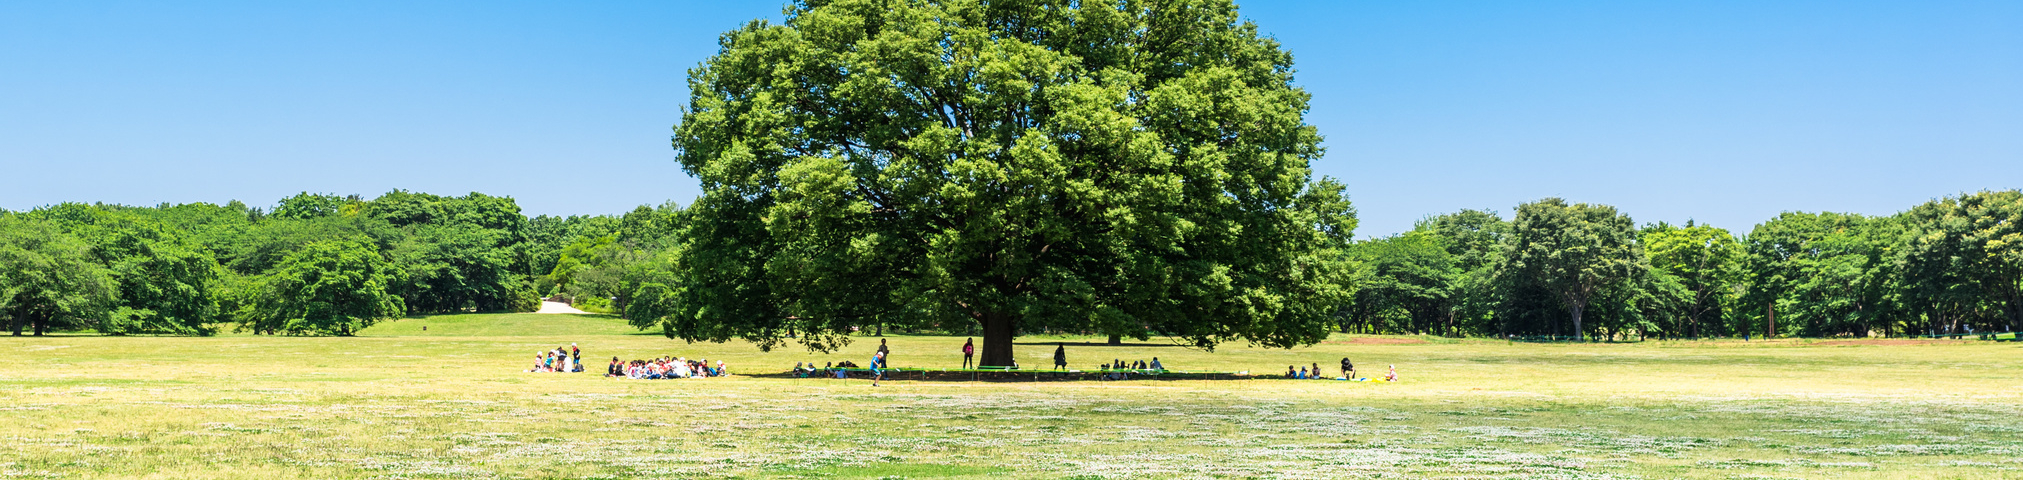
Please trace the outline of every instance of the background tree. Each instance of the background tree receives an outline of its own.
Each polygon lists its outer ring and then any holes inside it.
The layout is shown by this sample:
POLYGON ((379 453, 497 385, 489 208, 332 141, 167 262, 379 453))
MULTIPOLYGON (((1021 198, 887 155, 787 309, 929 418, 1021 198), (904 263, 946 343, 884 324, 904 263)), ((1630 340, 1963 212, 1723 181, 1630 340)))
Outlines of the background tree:
POLYGON ((1629 278, 1601 289, 1584 312, 1585 331, 1598 333, 1598 337, 1611 340, 1647 337, 1652 332, 1667 333, 1667 326, 1680 324, 1693 295, 1675 276, 1650 268, 1633 269, 1629 278))
POLYGON ((1683 227, 1661 223, 1644 228, 1640 238, 1658 284, 1674 283, 1688 295, 1680 305, 1679 323, 1666 326, 1669 331, 1697 337, 1705 334, 1707 325, 1720 323, 1730 303, 1735 300, 1747 254, 1742 244, 1726 230, 1705 225, 1697 225, 1689 220, 1683 227))
MULTIPOLYGON (((616 234, 620 228, 620 218, 611 216, 579 215, 564 217, 542 215, 528 219, 526 226, 528 240, 524 253, 528 268, 522 273, 543 277, 550 275, 556 268, 562 254, 562 249, 583 238, 593 238, 616 234)), ((552 282, 543 280, 538 286, 544 295, 557 294, 558 286, 552 282)))
POLYGON ((1319 137, 1302 119, 1309 96, 1291 85, 1291 57, 1249 23, 1238 23, 1235 5, 1226 1, 1122 3, 947 1, 804 1, 789 7, 784 26, 757 21, 722 36, 720 52, 691 72, 691 98, 673 142, 685 170, 700 179, 706 195, 693 206, 677 255, 673 307, 662 326, 670 336, 693 340, 750 339, 770 349, 791 329, 812 349, 841 345, 849 328, 912 312, 959 311, 983 326, 982 365, 1010 365, 1013 339, 1021 329, 1051 328, 1144 338, 1155 328, 1206 348, 1236 338, 1279 348, 1315 342, 1326 335, 1329 311, 1346 295, 1349 270, 1339 253, 1355 223, 1338 183, 1310 181, 1308 163, 1320 156, 1319 137))
POLYGON ((156 333, 209 335, 214 331, 210 324, 219 320, 220 313, 214 290, 218 284, 218 263, 207 250, 184 241, 178 231, 135 209, 115 206, 67 203, 38 209, 28 213, 31 217, 44 219, 90 245, 94 261, 106 267, 118 285, 118 309, 114 314, 93 326, 101 332, 112 334, 156 333))
POLYGON ((410 313, 451 313, 469 311, 531 311, 539 308, 531 281, 518 272, 524 271, 525 218, 511 197, 496 197, 474 192, 459 198, 395 190, 362 205, 361 214, 399 230, 386 255, 397 264, 402 274, 392 290, 403 298, 410 313))
POLYGON ((1631 219, 1608 205, 1569 204, 1557 197, 1519 205, 1504 246, 1504 276, 1533 283, 1538 290, 1549 293, 1568 313, 1573 335, 1585 337, 1588 331, 1583 328, 1583 314, 1598 292, 1617 287, 1641 274, 1641 270, 1648 268, 1636 239, 1637 232, 1631 219))
POLYGON ((45 221, 0 212, 0 317, 4 317, 12 334, 19 337, 26 327, 38 336, 53 329, 89 328, 109 320, 118 302, 118 284, 104 267, 97 263, 88 244, 62 232, 45 221))
POLYGON ((406 312, 401 298, 388 291, 400 274, 370 243, 357 239, 338 239, 310 243, 286 257, 274 271, 263 276, 260 281, 260 292, 240 313, 244 327, 262 333, 300 335, 351 335, 381 319, 398 317, 406 312))
POLYGON ((652 250, 638 247, 635 241, 620 241, 616 234, 593 238, 582 238, 563 249, 554 269, 546 279, 559 287, 558 291, 576 301, 579 308, 602 312, 622 312, 638 285, 629 283, 627 277, 636 264, 654 259, 652 250))
POLYGON ((1465 273, 1457 264, 1455 256, 1448 251, 1444 238, 1428 232, 1416 231, 1404 234, 1361 242, 1349 249, 1350 255, 1363 270, 1362 282, 1353 298, 1351 310, 1364 318, 1354 318, 1370 333, 1446 334, 1453 332, 1456 294, 1465 273))
POLYGON ((1900 239, 1900 222, 1890 217, 1868 217, 1856 214, 1787 212, 1756 227, 1747 238, 1749 288, 1741 301, 1749 307, 1732 315, 1738 335, 1744 330, 1759 335, 1774 333, 1813 336, 1840 334, 1867 336, 1873 331, 1892 332, 1892 318, 1897 318, 1894 256, 1890 253, 1900 239))
POLYGON ((1465 209, 1454 213, 1430 217, 1415 223, 1414 231, 1439 236, 1454 261, 1454 266, 1459 272, 1451 287, 1454 306, 1452 313, 1456 327, 1468 332, 1483 333, 1498 332, 1494 316, 1499 301, 1496 272, 1502 256, 1501 244, 1508 233, 1509 224, 1492 211, 1465 209))
POLYGON ((1914 208, 1906 214, 1905 225, 1909 230, 1908 241, 1901 256, 1905 282, 1915 286, 1908 292, 1930 322, 1926 329, 1962 333, 1961 326, 1978 327, 1978 331, 2023 330, 2023 192, 2008 190, 1979 192, 1941 199, 1914 208))
POLYGON ((537 294, 523 276, 513 273, 518 256, 516 251, 502 239, 506 232, 467 225, 423 225, 406 226, 403 237, 386 254, 398 265, 401 273, 392 290, 401 296, 410 313, 434 313, 528 311, 538 309, 537 294))
POLYGON ((332 194, 315 194, 304 192, 281 200, 268 216, 280 219, 293 219, 297 220, 336 216, 354 215, 363 209, 363 200, 359 195, 340 196, 332 194))

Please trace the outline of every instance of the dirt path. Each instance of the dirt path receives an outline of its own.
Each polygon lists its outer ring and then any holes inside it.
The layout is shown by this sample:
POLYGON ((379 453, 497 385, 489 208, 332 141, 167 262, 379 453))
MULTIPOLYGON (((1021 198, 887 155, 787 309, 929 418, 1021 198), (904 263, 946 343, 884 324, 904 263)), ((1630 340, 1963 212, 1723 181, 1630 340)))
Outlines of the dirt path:
POLYGON ((543 301, 540 309, 534 313, 547 314, 586 314, 588 313, 573 307, 565 303, 557 302, 543 301))

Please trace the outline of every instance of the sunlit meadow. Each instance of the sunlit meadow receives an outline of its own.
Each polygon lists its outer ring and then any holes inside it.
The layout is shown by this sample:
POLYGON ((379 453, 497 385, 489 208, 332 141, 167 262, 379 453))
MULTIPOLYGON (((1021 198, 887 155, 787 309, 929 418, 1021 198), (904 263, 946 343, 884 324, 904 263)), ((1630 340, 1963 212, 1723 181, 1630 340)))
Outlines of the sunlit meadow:
MULTIPOLYGON (((1060 381, 1041 376, 999 381, 843 380, 778 376, 798 362, 867 361, 878 340, 863 337, 838 354, 815 354, 797 349, 762 352, 748 344, 692 344, 636 332, 608 317, 518 314, 413 318, 382 324, 355 338, 64 336, 4 339, 0 349, 0 478, 1311 478, 2023 478, 2023 344, 1975 341, 1895 342, 1805 340, 1631 343, 1581 345, 1342 335, 1310 348, 1277 351, 1232 344, 1207 353, 1156 339, 1115 347, 1081 344, 1089 338, 1023 337, 1018 352, 1021 365, 1048 365, 1056 342, 1066 342, 1072 367, 1157 357, 1170 369, 1247 371, 1268 376, 1234 380, 1060 381), (661 355, 724 359, 736 375, 730 378, 648 381, 602 378, 608 359, 661 355), (1372 377, 1396 364, 1403 381, 1394 383, 1275 379, 1289 365, 1318 363, 1331 375, 1345 355, 1372 377), (590 374, 524 373, 537 350, 580 344, 590 374)), ((889 335, 895 367, 955 367, 962 338, 889 335)))

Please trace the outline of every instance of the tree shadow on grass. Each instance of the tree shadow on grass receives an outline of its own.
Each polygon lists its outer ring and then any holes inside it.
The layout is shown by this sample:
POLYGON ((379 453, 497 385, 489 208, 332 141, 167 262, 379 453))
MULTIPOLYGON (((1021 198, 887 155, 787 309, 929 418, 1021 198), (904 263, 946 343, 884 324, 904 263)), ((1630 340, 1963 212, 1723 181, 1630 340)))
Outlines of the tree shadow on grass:
POLYGON ((1088 347, 1179 347, 1184 348, 1192 346, 1181 344, 1139 343, 1127 343, 1111 344, 1104 342, 1036 342, 1014 342, 1014 345, 1029 346, 1058 346, 1063 345, 1067 346, 1088 347))
MULTIPOLYGON (((967 382, 979 381, 984 382, 1130 382, 1188 380, 1269 380, 1283 378, 1275 375, 1252 375, 1229 372, 1204 372, 1196 373, 1168 372, 1156 375, 1133 373, 1123 380, 1104 380, 1108 372, 1092 371, 1044 370, 1023 370, 1004 372, 937 371, 896 368, 888 370, 884 381, 967 382)), ((830 373, 819 373, 804 378, 791 372, 773 373, 737 373, 738 376, 759 378, 790 379, 813 381, 843 381, 830 373)), ((870 377, 869 371, 848 371, 849 380, 869 382, 870 377)))

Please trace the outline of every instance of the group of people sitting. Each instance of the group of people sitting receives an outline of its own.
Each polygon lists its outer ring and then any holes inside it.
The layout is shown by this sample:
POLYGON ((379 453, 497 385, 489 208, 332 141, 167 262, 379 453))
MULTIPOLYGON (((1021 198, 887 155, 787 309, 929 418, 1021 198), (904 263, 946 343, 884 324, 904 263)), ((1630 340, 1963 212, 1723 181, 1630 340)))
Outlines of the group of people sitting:
POLYGON ((707 359, 688 359, 680 357, 663 356, 659 358, 624 362, 615 356, 607 368, 607 377, 631 379, 662 379, 719 377, 728 375, 726 364, 721 360, 716 361, 713 367, 707 359))
POLYGON ((849 361, 827 363, 822 367, 815 367, 812 362, 805 363, 797 362, 792 373, 797 377, 804 378, 819 376, 842 378, 842 369, 850 369, 863 368, 849 361))
POLYGON ((1148 362, 1144 360, 1130 361, 1124 361, 1120 359, 1114 359, 1111 363, 1101 366, 1102 369, 1111 370, 1148 370, 1163 371, 1164 367, 1156 356, 1148 362))
POLYGON ((1130 374, 1134 372, 1141 373, 1148 371, 1161 372, 1165 370, 1162 364, 1157 357, 1153 357, 1149 362, 1143 360, 1131 361, 1124 361, 1120 359, 1114 359, 1110 363, 1098 366, 1105 372, 1099 379, 1104 380, 1128 380, 1130 374))
MULTIPOLYGON (((1309 367, 1288 366, 1286 378, 1291 379, 1328 379, 1320 370, 1316 362, 1309 367)), ((1337 380, 1369 381, 1369 378, 1358 378, 1353 363, 1346 357, 1341 360, 1341 368, 1342 376, 1337 380)), ((1398 380, 1395 365, 1391 365, 1388 372, 1382 377, 1382 381, 1394 382, 1398 380)))
MULTIPOLYGON (((1317 362, 1310 367, 1306 366, 1288 366, 1288 370, 1286 374, 1286 378, 1293 379, 1325 379, 1325 375, 1321 374, 1317 362)), ((1352 370, 1345 370, 1343 375, 1345 379, 1351 375, 1352 370)))
POLYGON ((580 362, 580 350, 573 342, 570 346, 537 353, 535 365, 526 372, 560 373, 565 372, 583 372, 583 367, 580 362))

